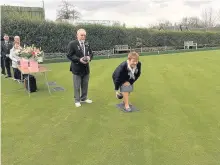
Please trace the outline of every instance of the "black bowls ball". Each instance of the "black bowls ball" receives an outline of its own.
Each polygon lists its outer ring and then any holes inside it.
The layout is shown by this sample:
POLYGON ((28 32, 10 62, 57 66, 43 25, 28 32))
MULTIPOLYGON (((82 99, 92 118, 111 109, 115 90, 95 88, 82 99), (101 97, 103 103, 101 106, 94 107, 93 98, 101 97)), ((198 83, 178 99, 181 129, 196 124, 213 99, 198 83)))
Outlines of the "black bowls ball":
POLYGON ((85 56, 84 58, 83 56, 83 61, 86 62, 88 62, 88 58, 85 56))
POLYGON ((116 95, 118 99, 122 99, 123 97, 122 93, 119 93, 116 95))

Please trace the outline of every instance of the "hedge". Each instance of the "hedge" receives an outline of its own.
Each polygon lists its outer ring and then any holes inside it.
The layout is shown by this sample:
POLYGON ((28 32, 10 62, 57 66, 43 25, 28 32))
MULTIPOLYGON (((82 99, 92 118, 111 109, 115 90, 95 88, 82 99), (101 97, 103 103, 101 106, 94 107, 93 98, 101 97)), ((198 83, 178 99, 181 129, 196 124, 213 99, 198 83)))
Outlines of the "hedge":
POLYGON ((48 21, 40 21, 38 20, 34 21, 29 19, 9 18, 2 18, 2 33, 6 33, 12 36, 19 35, 23 43, 34 44, 42 48, 46 52, 66 52, 66 48, 68 43, 75 38, 75 34, 78 28, 85 28, 87 32, 87 37, 94 51, 112 49, 114 45, 127 44, 133 48, 138 47, 144 47, 167 46, 183 47, 183 42, 188 40, 196 42, 200 45, 206 44, 209 46, 215 46, 220 45, 220 32, 182 32, 178 31, 174 32, 170 31, 151 31, 147 29, 141 28, 136 28, 114 27, 110 27, 99 25, 88 25, 74 26, 69 24, 63 23, 59 23, 48 21))

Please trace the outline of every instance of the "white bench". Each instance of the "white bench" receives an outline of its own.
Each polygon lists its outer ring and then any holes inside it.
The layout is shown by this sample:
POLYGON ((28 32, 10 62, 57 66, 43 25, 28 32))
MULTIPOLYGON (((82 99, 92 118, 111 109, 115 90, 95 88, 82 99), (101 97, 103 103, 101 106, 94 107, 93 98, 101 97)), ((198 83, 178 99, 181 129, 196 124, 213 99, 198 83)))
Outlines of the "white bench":
POLYGON ((132 49, 127 45, 115 45, 114 48, 115 53, 116 52, 125 51, 129 51, 132 49))
POLYGON ((193 41, 184 41, 184 49, 188 48, 186 49, 189 49, 190 46, 195 47, 196 47, 197 50, 197 43, 193 43, 193 41))

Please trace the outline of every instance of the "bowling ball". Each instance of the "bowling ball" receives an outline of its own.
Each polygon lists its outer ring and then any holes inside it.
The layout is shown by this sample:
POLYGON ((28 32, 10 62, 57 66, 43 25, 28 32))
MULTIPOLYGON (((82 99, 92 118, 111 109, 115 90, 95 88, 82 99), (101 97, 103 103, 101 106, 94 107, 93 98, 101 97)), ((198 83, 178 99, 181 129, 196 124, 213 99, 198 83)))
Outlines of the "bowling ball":
POLYGON ((122 93, 118 93, 117 96, 118 99, 122 99, 123 97, 122 93))
POLYGON ((86 62, 88 62, 88 58, 85 56, 84 58, 83 56, 83 61, 86 62))

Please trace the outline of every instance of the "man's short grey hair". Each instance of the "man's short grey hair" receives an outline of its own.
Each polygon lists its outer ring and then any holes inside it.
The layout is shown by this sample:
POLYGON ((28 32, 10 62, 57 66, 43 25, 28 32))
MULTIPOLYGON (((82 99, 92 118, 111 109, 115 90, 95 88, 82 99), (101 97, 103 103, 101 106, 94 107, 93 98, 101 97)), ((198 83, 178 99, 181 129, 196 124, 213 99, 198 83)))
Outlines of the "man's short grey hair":
POLYGON ((79 29, 78 31, 77 29, 77 34, 79 34, 81 32, 85 32, 86 34, 86 30, 84 29, 79 29))

